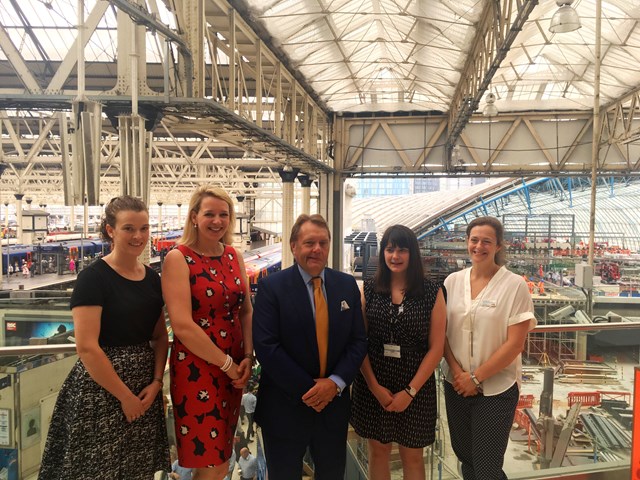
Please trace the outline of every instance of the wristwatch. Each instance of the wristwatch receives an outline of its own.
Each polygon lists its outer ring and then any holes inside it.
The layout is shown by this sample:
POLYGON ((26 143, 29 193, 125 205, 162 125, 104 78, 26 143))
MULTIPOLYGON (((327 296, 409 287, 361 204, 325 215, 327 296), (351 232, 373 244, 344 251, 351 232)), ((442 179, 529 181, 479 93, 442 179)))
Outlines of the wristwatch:
POLYGON ((471 380, 472 380, 475 385, 477 390, 482 393, 483 392, 483 388, 481 383, 477 378, 473 372, 470 375, 471 380))
POLYGON ((407 394, 413 398, 415 398, 417 391, 416 389, 409 385, 403 390, 405 390, 407 394))

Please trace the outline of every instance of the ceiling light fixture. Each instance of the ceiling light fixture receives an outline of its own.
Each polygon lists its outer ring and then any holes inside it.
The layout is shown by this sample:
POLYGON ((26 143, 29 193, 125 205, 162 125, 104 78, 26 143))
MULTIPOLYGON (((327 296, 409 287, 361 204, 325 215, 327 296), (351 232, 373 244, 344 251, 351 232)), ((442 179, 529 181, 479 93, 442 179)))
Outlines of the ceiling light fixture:
POLYGON ((574 0, 556 0, 556 3, 559 7, 553 16, 548 30, 553 33, 565 33, 574 31, 582 27, 580 18, 576 11, 572 6, 574 0))
POLYGON ((483 116, 488 117, 492 117, 497 116, 499 112, 495 104, 496 98, 495 94, 489 92, 485 98, 486 104, 482 112, 483 116))

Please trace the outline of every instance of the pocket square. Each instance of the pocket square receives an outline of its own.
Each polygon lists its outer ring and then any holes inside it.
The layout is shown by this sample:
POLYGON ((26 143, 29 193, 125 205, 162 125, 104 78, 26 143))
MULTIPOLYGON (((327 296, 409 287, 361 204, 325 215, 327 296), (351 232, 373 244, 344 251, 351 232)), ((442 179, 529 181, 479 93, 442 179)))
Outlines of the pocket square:
POLYGON ((348 304, 345 300, 342 300, 341 303, 341 311, 345 311, 350 309, 349 305, 348 304))

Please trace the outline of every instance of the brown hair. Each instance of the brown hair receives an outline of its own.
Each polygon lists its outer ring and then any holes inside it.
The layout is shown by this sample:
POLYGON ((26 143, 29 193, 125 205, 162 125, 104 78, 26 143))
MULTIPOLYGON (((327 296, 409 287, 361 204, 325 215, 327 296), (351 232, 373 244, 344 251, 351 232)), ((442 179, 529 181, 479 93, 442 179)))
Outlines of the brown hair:
POLYGON ((504 228, 501 222, 496 217, 486 216, 473 219, 467 226, 466 231, 467 240, 469 239, 471 230, 475 227, 480 226, 489 226, 495 231, 497 246, 502 247, 496 252, 495 259, 495 264, 502 266, 506 264, 506 250, 504 247, 504 228))
POLYGON ((385 261, 385 249, 389 246, 404 248, 409 249, 409 261, 408 268, 406 272, 406 295, 416 297, 424 295, 424 271, 422 260, 416 235, 410 228, 402 225, 394 225, 387 228, 383 235, 380 245, 377 270, 374 277, 375 291, 387 295, 391 293, 391 273, 385 261))
POLYGON ((231 245, 233 242, 233 233, 236 221, 234 207, 232 199, 223 189, 209 185, 202 185, 195 190, 190 199, 189 204, 189 209, 184 227, 183 234, 178 243, 191 247, 196 244, 198 236, 197 228, 195 228, 191 217, 193 213, 197 214, 200 210, 202 201, 205 197, 212 197, 222 200, 228 204, 229 208, 229 226, 222 240, 225 245, 231 245))
POLYGON ((306 214, 301 214, 296 220, 291 230, 289 242, 292 243, 297 241, 301 228, 305 223, 310 222, 314 224, 319 227, 323 228, 328 231, 329 239, 331 239, 331 233, 328 225, 325 219, 321 215, 317 214, 310 215, 306 214))
POLYGON ((112 242, 112 238, 108 234, 106 227, 108 225, 115 229, 117 214, 122 211, 146 212, 148 215, 148 209, 145 203, 141 199, 128 195, 124 195, 112 198, 106 206, 102 217, 100 231, 102 239, 107 242, 112 242))

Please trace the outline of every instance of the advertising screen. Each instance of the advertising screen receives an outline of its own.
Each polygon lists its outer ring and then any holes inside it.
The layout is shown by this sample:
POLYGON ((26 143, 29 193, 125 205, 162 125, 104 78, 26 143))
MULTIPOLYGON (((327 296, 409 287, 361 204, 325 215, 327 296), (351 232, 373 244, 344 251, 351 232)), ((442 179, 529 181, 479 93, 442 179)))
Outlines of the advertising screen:
POLYGON ((5 321, 5 337, 7 345, 24 345, 28 344, 30 338, 49 338, 73 330, 73 322, 67 322, 63 321, 59 322, 45 321, 47 322, 29 321, 5 321))

